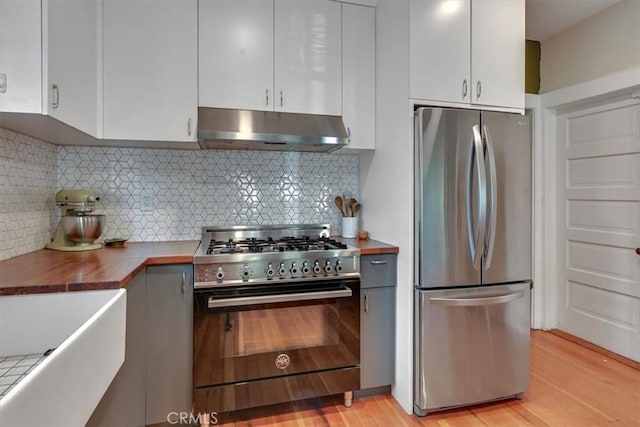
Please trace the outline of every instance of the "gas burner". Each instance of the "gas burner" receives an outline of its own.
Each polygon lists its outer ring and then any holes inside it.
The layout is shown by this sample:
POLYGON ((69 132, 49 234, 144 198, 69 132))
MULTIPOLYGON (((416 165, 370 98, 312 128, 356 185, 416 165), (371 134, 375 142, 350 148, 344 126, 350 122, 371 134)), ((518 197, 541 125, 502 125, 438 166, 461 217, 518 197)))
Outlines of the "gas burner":
POLYGON ((204 227, 200 249, 193 260, 196 265, 196 287, 231 286, 250 284, 327 280, 348 277, 359 277, 359 250, 329 237, 329 225, 282 225, 284 226, 228 227, 204 227))

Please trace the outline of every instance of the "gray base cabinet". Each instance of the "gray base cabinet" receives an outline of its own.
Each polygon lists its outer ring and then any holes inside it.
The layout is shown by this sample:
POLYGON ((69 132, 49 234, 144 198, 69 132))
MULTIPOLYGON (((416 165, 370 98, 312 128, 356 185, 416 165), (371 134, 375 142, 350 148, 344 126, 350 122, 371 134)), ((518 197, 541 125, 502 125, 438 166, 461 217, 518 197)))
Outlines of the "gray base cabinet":
POLYGON ((191 412, 192 406, 192 336, 193 264, 151 266, 136 276, 127 286, 126 331, 126 343, 124 363, 86 425, 93 426, 135 427, 158 423, 167 423, 169 413, 191 412))
POLYGON ((120 369, 88 421, 86 426, 120 426, 124 427, 133 426, 141 426, 145 424, 145 374, 146 354, 145 350, 146 316, 145 310, 146 290, 146 274, 143 270, 127 286, 125 359, 120 369))
POLYGON ((395 307, 396 285, 396 255, 367 255, 361 257, 361 389, 365 389, 389 385, 394 383, 395 347, 395 307))
POLYGON ((190 412, 192 408, 192 349, 193 265, 173 265, 153 266, 147 267, 147 292, 146 311, 147 315, 146 354, 146 424, 167 422, 168 413, 190 412))

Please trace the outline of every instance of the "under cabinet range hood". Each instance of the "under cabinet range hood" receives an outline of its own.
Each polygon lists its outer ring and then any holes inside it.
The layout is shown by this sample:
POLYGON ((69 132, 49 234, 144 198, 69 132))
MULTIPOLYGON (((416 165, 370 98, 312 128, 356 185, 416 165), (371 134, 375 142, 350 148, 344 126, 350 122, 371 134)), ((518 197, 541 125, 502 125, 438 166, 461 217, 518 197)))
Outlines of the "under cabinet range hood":
POLYGON ((212 108, 201 108, 198 113, 198 142, 203 149, 226 149, 251 150, 329 152, 336 150, 348 144, 348 135, 342 120, 341 116, 318 115, 278 112, 212 108))

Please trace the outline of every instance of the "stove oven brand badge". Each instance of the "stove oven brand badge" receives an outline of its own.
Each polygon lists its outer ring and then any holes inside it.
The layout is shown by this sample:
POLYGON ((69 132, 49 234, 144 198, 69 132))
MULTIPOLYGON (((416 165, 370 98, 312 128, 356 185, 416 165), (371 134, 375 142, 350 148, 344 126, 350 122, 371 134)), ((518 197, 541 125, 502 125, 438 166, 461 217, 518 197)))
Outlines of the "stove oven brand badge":
POLYGON ((275 360, 275 366, 279 369, 283 370, 287 368, 290 364, 290 357, 286 354, 283 353, 278 355, 275 360))

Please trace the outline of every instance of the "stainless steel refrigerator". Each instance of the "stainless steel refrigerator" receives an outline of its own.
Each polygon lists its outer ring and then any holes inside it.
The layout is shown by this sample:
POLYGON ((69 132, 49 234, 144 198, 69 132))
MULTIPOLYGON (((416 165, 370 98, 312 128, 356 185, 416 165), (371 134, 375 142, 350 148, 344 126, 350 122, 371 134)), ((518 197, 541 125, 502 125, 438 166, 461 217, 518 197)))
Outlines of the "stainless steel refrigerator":
POLYGON ((458 109, 421 107, 415 110, 415 256, 414 260, 415 302, 414 412, 419 415, 438 410, 519 396, 529 387, 530 295, 532 262, 531 151, 531 120, 529 115, 458 109))

